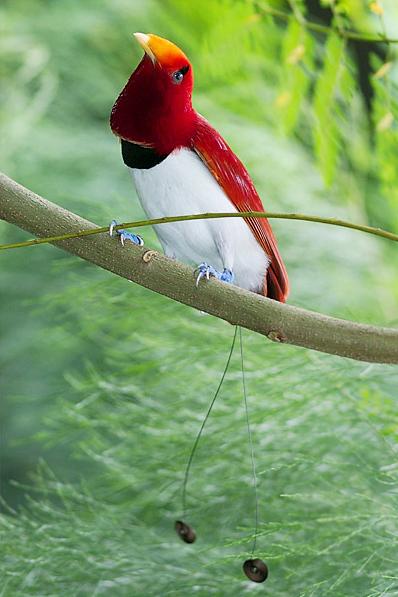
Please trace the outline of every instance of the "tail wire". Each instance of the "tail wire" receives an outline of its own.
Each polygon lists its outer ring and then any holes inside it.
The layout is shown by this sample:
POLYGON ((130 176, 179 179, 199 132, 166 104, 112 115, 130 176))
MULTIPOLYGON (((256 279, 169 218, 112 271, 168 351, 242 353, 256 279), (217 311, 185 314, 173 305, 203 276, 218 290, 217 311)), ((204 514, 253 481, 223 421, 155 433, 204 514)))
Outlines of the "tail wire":
POLYGON ((259 507, 256 470, 254 450, 249 415, 247 393, 244 364, 244 358, 242 332, 240 327, 236 326, 229 353, 220 381, 203 420, 197 435, 190 454, 185 471, 182 492, 182 506, 183 518, 185 518, 187 510, 187 486, 190 472, 194 457, 198 447, 199 442, 214 405, 220 392, 226 375, 228 371, 235 346, 239 329, 239 335, 240 355, 242 378, 243 394, 250 453, 254 492, 255 496, 255 522, 252 549, 252 557, 256 548, 258 531, 259 511, 259 507))
POLYGON ((193 445, 186 468, 184 478, 182 492, 182 504, 183 518, 186 514, 186 490, 190 471, 194 456, 196 452, 201 436, 222 386, 230 364, 236 341, 237 336, 238 326, 236 326, 227 361, 225 366, 218 386, 209 406, 193 445))
POLYGON ((257 476, 256 471, 254 449, 253 445, 248 405, 246 383, 245 376, 244 361, 243 346, 242 331, 239 326, 239 339, 241 363, 242 381, 244 402, 247 428, 249 443, 251 463, 255 501, 255 522, 253 539, 252 550, 252 557, 256 547, 258 531, 259 511, 258 491, 257 484, 257 476))

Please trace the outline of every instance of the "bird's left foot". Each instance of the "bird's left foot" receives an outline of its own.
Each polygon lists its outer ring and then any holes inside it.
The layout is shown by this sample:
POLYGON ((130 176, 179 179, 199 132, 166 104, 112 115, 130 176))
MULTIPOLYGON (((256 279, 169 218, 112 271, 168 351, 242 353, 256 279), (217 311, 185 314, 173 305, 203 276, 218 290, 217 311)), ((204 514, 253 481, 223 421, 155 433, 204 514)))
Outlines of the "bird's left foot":
POLYGON ((234 281, 234 275, 232 271, 226 268, 224 268, 223 272, 220 274, 219 279, 224 282, 229 283, 233 283, 234 281))
MULTIPOLYGON (((145 241, 139 236, 129 232, 123 229, 119 230, 116 230, 116 233, 120 238, 121 243, 123 247, 126 241, 131 241, 134 245, 143 246, 145 241)), ((116 220, 112 220, 111 224, 109 228, 109 234, 112 238, 114 229, 117 224, 116 220)))
POLYGON ((202 278, 210 279, 210 277, 214 277, 224 282, 229 283, 233 283, 234 279, 234 275, 232 271, 228 269, 224 268, 223 272, 219 272, 213 267, 209 265, 205 262, 203 262, 195 269, 198 273, 196 280, 196 287, 202 278))

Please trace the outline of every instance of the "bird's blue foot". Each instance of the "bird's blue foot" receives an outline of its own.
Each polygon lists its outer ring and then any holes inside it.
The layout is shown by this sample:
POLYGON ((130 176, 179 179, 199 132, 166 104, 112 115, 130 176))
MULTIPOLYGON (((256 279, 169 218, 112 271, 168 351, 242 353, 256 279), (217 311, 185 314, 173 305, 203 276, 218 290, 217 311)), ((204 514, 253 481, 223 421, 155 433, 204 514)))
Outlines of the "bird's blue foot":
POLYGON ((198 273, 196 280, 196 286, 198 286, 199 282, 202 278, 206 278, 208 281, 211 277, 209 276, 216 277, 219 272, 205 262, 203 262, 195 269, 198 273))
MULTIPOLYGON (((128 240, 134 244, 140 246, 144 245, 143 239, 139 236, 122 229, 120 230, 116 230, 116 234, 120 237, 121 244, 124 246, 125 242, 128 240)), ((109 229, 109 234, 112 238, 114 229, 117 224, 116 220, 112 220, 109 229)))
POLYGON ((195 269, 198 273, 196 280, 196 287, 202 278, 210 279, 210 277, 214 277, 224 282, 229 283, 233 283, 234 279, 234 275, 232 271, 228 269, 224 268, 223 272, 219 272, 213 267, 209 265, 205 262, 203 262, 195 269))
POLYGON ((234 277, 235 277, 232 271, 228 269, 224 268, 223 272, 220 274, 219 279, 224 282, 229 283, 233 283, 234 281, 234 277))

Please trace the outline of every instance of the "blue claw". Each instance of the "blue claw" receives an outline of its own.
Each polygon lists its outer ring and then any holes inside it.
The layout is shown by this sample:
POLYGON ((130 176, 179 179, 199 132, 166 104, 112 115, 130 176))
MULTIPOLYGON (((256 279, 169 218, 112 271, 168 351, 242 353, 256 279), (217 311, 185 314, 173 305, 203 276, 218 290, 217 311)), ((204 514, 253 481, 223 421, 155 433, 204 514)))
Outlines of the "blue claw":
POLYGON ((224 282, 228 283, 232 283, 234 279, 234 275, 232 271, 225 268, 222 273, 218 272, 215 268, 209 265, 205 261, 197 267, 198 274, 196 280, 196 286, 198 286, 199 282, 202 278, 210 279, 210 277, 214 277, 224 282))
POLYGON ((219 275, 219 279, 224 282, 229 283, 233 283, 235 277, 232 271, 228 269, 224 268, 223 272, 219 275))
MULTIPOLYGON (((117 230, 116 233, 120 238, 122 246, 124 246, 125 242, 128 240, 135 245, 141 246, 145 245, 143 239, 139 236, 122 229, 123 230, 117 230)), ((109 234, 112 238, 114 229, 117 224, 116 220, 112 220, 111 224, 109 228, 109 234)))
POLYGON ((198 270, 198 275, 196 279, 196 286, 198 286, 199 282, 202 278, 206 278, 208 281, 210 278, 210 276, 215 277, 217 277, 218 272, 211 266, 209 265, 205 262, 202 262, 196 269, 197 272, 198 270))

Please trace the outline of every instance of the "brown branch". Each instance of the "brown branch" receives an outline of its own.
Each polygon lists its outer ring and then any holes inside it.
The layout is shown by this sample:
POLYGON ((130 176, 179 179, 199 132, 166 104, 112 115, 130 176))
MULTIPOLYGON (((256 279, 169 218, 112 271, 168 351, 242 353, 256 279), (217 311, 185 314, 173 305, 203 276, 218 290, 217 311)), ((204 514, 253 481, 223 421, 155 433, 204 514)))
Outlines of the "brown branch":
MULTIPOLYGON (((201 283, 196 288, 193 270, 184 264, 169 259, 155 251, 130 245, 123 247, 106 233, 102 233, 53 243, 59 247, 118 275, 177 301, 264 335, 273 341, 300 346, 328 353, 364 361, 398 364, 398 330, 354 323, 279 303, 250 292, 213 280, 201 283)), ((0 175, 0 218, 16 225, 39 237, 50 236, 96 229, 96 225, 42 198, 4 175, 0 175)))

